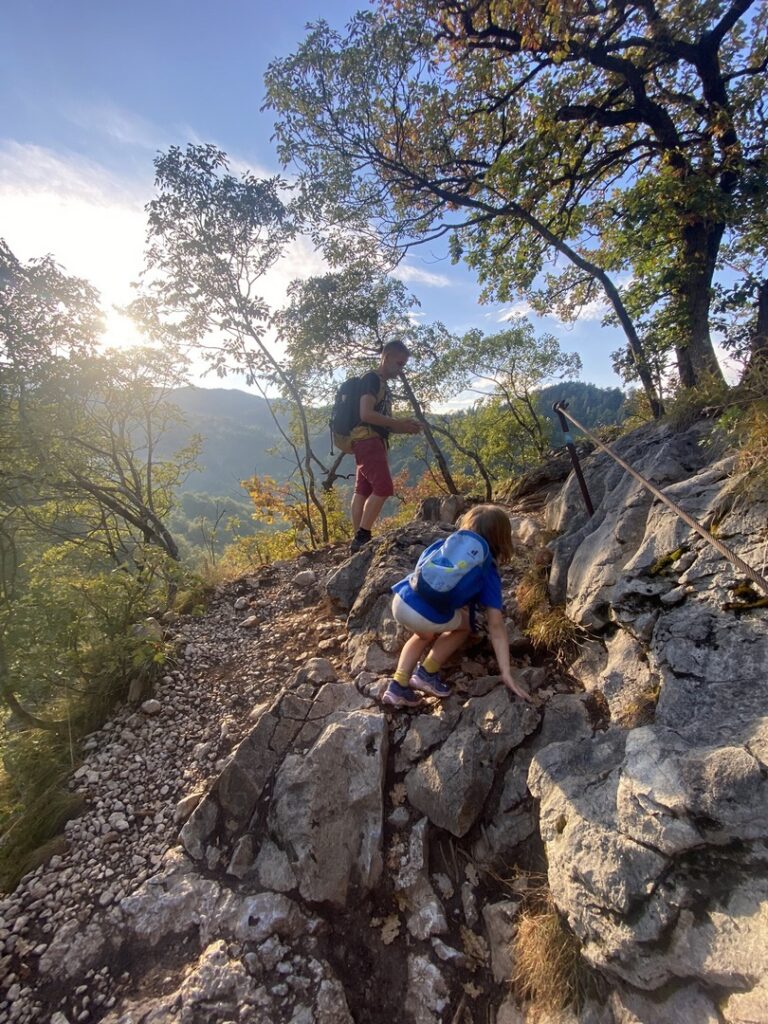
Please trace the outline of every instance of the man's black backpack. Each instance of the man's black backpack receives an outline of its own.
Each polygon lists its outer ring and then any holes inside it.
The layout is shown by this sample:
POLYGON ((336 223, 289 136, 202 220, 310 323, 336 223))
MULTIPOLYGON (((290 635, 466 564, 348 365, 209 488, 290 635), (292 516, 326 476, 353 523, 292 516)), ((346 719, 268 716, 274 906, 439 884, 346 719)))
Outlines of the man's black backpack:
POLYGON ((329 423, 333 445, 343 452, 348 453, 352 451, 351 431, 360 423, 359 410, 361 391, 361 377, 351 377, 342 383, 337 389, 329 423))

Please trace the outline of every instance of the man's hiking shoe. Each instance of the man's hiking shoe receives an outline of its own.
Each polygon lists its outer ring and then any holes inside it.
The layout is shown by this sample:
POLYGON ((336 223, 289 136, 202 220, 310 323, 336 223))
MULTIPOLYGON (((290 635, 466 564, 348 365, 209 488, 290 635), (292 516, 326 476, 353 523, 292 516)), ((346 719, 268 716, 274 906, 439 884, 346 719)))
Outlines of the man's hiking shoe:
POLYGON ((362 549, 365 545, 369 543, 371 539, 371 532, 360 528, 356 533, 350 544, 350 549, 351 553, 355 553, 362 549))
POLYGON ((400 707, 417 707, 422 703, 422 699, 420 695, 409 688, 400 685, 395 680, 391 680, 388 685, 381 698, 382 704, 390 705, 400 707))
POLYGON ((442 698, 446 697, 451 694, 451 689, 441 678, 439 672, 431 673, 426 670, 420 663, 409 680, 409 686, 415 690, 437 697, 442 698))

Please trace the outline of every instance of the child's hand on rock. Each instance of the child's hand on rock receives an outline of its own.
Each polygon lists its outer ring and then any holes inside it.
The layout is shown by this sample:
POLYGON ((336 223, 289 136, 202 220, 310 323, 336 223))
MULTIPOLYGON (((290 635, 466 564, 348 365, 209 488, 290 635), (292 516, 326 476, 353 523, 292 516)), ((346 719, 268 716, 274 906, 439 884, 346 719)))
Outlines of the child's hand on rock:
POLYGON ((526 690, 510 676, 503 679, 506 686, 518 697, 524 701, 532 705, 536 705, 536 702, 526 690))

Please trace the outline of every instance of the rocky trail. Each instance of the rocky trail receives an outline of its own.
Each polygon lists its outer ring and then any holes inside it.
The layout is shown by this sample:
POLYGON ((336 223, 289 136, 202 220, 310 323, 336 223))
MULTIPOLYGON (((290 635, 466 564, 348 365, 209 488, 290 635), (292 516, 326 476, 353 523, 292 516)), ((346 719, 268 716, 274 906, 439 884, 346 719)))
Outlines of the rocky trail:
MULTIPOLYGON (((398 871, 404 862, 424 882, 428 856, 424 826, 414 851, 405 826, 410 823, 403 774, 410 762, 395 753, 415 723, 426 730, 445 719, 446 707, 429 700, 418 715, 380 709, 369 697, 387 676, 380 674, 393 655, 352 643, 347 627, 348 610, 330 598, 324 582, 349 560, 346 546, 336 546, 273 566, 218 589, 204 617, 183 617, 172 628, 178 652, 175 662, 141 706, 124 706, 98 731, 84 740, 82 761, 70 784, 85 799, 84 813, 67 823, 60 851, 24 879, 15 892, 0 903, 1 1020, 25 1022, 176 1020, 176 1016, 113 1015, 137 997, 150 1002, 175 989, 189 970, 189 923, 179 918, 167 936, 153 936, 149 950, 134 937, 116 943, 113 937, 125 927, 125 905, 180 859, 179 830, 268 707, 302 674, 336 683, 383 723, 389 737, 381 780, 388 804, 382 844, 385 862, 380 884, 362 906, 348 905, 331 890, 310 894, 310 906, 324 906, 320 943, 355 1020, 383 1021, 402 1008, 402 988, 409 971, 397 913, 409 903, 398 871)), ((455 996, 441 978, 434 1004, 485 1000, 504 996, 493 978, 488 943, 476 926, 491 892, 504 897, 526 885, 524 872, 499 882, 477 871, 470 851, 448 833, 433 844, 432 859, 442 898, 419 908, 427 923, 416 930, 431 935, 430 914, 437 915, 435 949, 464 985, 455 996)), ((482 642, 474 651, 456 656, 448 674, 458 695, 446 703, 451 718, 467 697, 494 689, 489 673, 490 647, 482 642)), ((290 961, 278 960, 270 1006, 271 1020, 294 1020, 295 998, 273 1006, 294 973, 290 961)), ((574 689, 572 681, 543 667, 527 665, 525 681, 549 695, 574 689)), ((510 631, 519 664, 528 665, 533 651, 510 620, 510 631)), ((221 856, 201 848, 204 874, 221 873, 221 856)), ((237 1020, 261 1020, 256 1004, 246 1002, 237 1020)), ((183 1020, 228 1020, 197 1009, 183 1020)), ((511 597, 521 566, 506 573, 505 586, 511 597)), ((529 711, 531 729, 538 721, 538 712, 529 711)))
MULTIPOLYGON (((60 851, 25 879, 0 907, 0 1020, 61 1024, 391 1024, 762 1024, 768 1020, 768 611, 731 564, 601 453, 583 463, 595 511, 587 518, 573 478, 536 515, 510 516, 521 555, 503 574, 510 650, 537 703, 526 706, 500 684, 486 640, 463 652, 446 668, 453 694, 411 713, 382 708, 376 699, 404 638, 391 614, 390 590, 427 544, 451 529, 445 522, 416 522, 380 538, 351 558, 339 547, 265 570, 218 590, 205 616, 174 623, 179 657, 148 702, 124 708, 86 743, 71 785, 85 800, 82 814, 68 823, 60 851), (513 940, 543 887, 599 985, 558 1012, 512 998, 513 940), (566 670, 535 655, 520 627, 513 594, 530 559, 548 567, 548 599, 583 632, 579 653, 566 670)), ((683 430, 659 422, 617 440, 617 451, 763 575, 768 571, 768 496, 744 491, 734 458, 714 441, 705 420, 683 430)))

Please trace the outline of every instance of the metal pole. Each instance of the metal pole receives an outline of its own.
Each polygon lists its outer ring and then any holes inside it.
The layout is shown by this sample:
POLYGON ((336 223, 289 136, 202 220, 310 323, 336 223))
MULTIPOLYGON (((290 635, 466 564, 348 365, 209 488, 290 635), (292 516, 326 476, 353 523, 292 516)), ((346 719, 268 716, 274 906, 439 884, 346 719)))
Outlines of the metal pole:
MULTIPOLYGON (((704 527, 695 520, 676 503, 633 468, 572 416, 568 413, 568 418, 600 449, 605 452, 627 472, 657 498, 668 507, 690 527, 757 585, 768 596, 768 580, 742 559, 704 527)), ((557 406, 559 404, 563 409, 567 409, 567 403, 558 403, 554 408, 563 420, 563 416, 557 406)))
POLYGON ((584 502, 589 516, 593 516, 594 510, 581 467, 577 451, 570 433, 568 424, 562 411, 568 408, 568 402, 555 402, 552 409, 558 416, 566 447, 570 455, 574 471, 579 484, 584 502))

